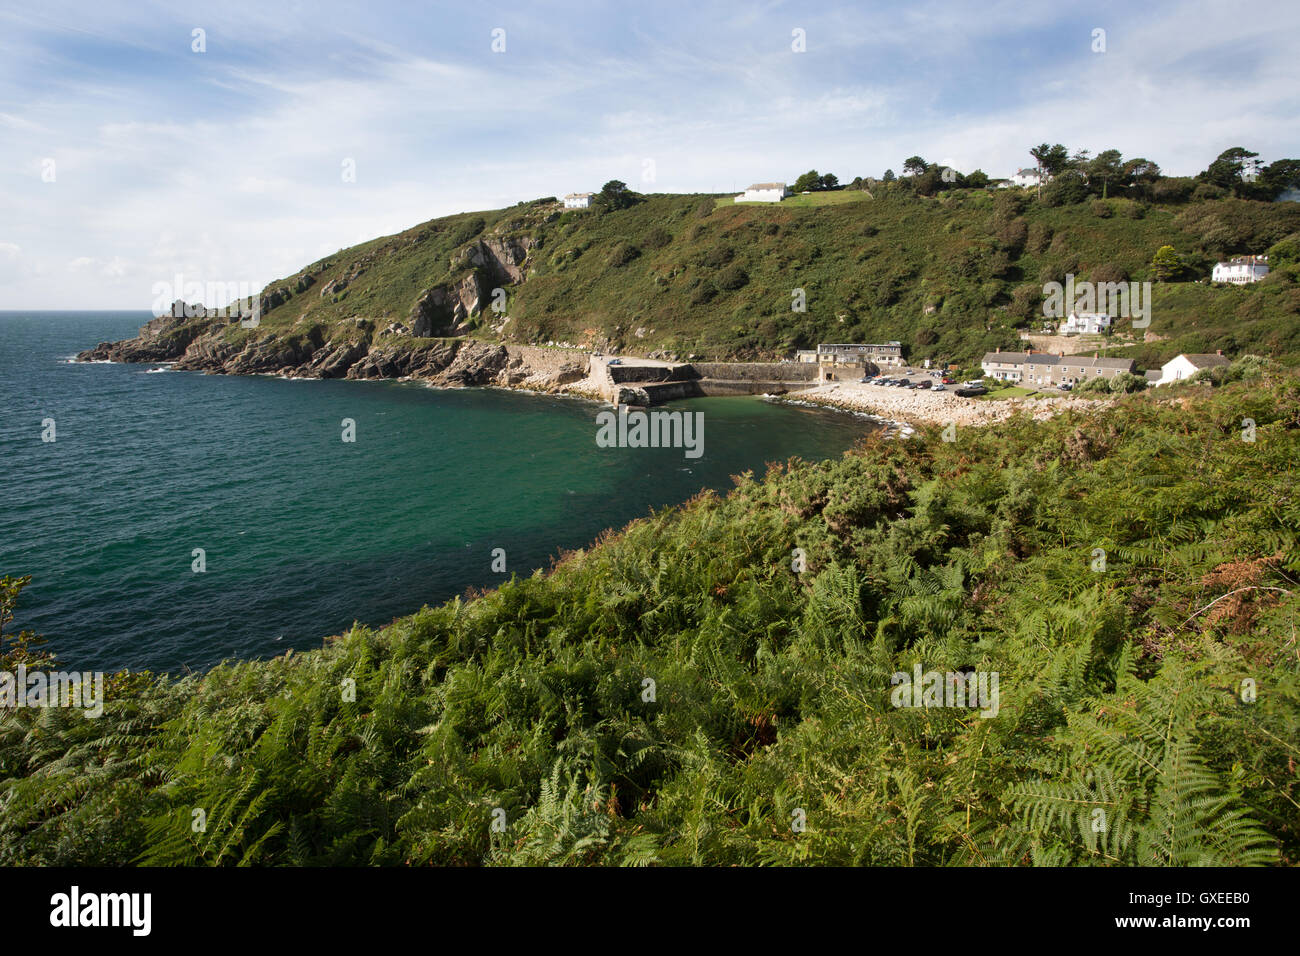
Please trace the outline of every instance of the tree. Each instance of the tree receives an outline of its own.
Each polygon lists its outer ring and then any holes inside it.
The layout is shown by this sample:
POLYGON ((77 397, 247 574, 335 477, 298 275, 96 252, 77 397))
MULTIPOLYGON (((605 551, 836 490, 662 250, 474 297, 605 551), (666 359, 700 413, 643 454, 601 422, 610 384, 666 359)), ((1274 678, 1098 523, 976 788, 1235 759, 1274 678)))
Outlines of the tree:
POLYGON ((904 173, 908 175, 919 175, 924 173, 929 167, 925 160, 919 156, 914 155, 905 160, 903 167, 904 173))
POLYGON ((977 169, 968 176, 964 177, 964 185, 970 188, 986 188, 990 182, 990 178, 981 170, 977 169))
POLYGON ((887 169, 884 174, 882 181, 887 183, 896 181, 896 176, 892 169, 887 169))
POLYGON ((1300 188, 1300 160, 1294 159, 1279 159, 1268 165, 1260 176, 1260 182, 1269 190, 1271 199, 1288 190, 1300 188))
POLYGON ((1044 203, 1051 206, 1059 206, 1070 205, 1082 202, 1089 197, 1089 189, 1082 174, 1073 169, 1068 169, 1051 181, 1042 193, 1041 198, 1044 203))
POLYGON ((1049 176, 1054 177, 1058 175, 1068 167, 1069 163, 1067 148, 1058 143, 1053 145, 1048 151, 1043 165, 1049 176))
POLYGON ((1150 199, 1154 183, 1161 178, 1161 170, 1157 164, 1144 158, 1139 157, 1127 161, 1124 165, 1120 175, 1121 182, 1126 186, 1131 188, 1145 198, 1150 199))
POLYGON ((1045 163, 1051 147, 1048 143, 1043 143, 1036 147, 1031 147, 1029 151, 1035 161, 1038 174, 1037 193, 1039 198, 1041 198, 1042 181, 1045 175, 1045 163))
POLYGON ((913 177, 913 184, 918 194, 925 196, 932 196, 949 186, 942 178, 942 167, 935 165, 929 167, 921 173, 913 177))
POLYGON ((821 176, 818 187, 815 187, 823 190, 832 190, 838 188, 839 183, 836 175, 828 173, 821 176))
POLYGON ((1201 181, 1237 192, 1246 180, 1242 177, 1247 163, 1257 157, 1258 153, 1236 146, 1223 151, 1209 167, 1198 176, 1201 181))
POLYGON ((1124 168, 1121 162, 1122 156, 1119 150, 1110 149, 1100 153, 1087 164, 1086 173, 1089 185, 1095 189, 1095 185, 1099 180, 1102 185, 1102 198, 1107 198, 1108 192, 1108 187, 1111 182, 1119 182, 1123 179, 1124 168))
POLYGON ((1185 268, 1182 260, 1171 245, 1164 245, 1159 248, 1151 261, 1157 277, 1161 281, 1172 281, 1181 276, 1185 268))
POLYGON ((630 190, 624 182, 616 180, 611 180, 605 184, 594 199, 593 204, 606 211, 618 210, 627 208, 642 200, 642 196, 630 190))
POLYGON ((1067 167, 1069 158, 1066 148, 1061 144, 1050 145, 1042 142, 1039 146, 1031 148, 1029 152, 1036 162, 1039 175, 1038 193, 1041 198, 1043 179, 1054 177, 1067 167))
POLYGON ((814 168, 798 177, 792 187, 793 192, 813 191, 821 188, 821 176, 814 168))

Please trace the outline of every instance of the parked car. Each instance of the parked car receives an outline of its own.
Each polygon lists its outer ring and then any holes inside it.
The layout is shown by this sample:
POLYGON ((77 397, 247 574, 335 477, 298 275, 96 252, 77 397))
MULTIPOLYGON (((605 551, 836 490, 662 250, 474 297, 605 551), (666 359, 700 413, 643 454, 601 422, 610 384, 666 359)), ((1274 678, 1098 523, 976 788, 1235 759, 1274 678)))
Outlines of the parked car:
POLYGON ((615 365, 619 365, 623 364, 621 359, 617 358, 611 358, 607 364, 611 366, 615 365))
POLYGON ((955 394, 962 397, 973 397, 987 393, 988 389, 981 385, 975 386, 964 386, 955 390, 955 394))
POLYGON ((946 391, 946 386, 941 382, 933 385, 932 388, 933 391, 946 391))
POLYGON ((945 385, 949 385, 954 384, 953 380, 949 377, 945 376, 941 378, 941 383, 945 385))
POLYGON ((1068 382, 1064 382, 1059 385, 1060 390, 1068 391, 1072 390, 1073 384, 1068 382))
POLYGON ((923 380, 916 383, 914 387, 919 389, 926 390, 930 389, 933 383, 929 381, 923 380))

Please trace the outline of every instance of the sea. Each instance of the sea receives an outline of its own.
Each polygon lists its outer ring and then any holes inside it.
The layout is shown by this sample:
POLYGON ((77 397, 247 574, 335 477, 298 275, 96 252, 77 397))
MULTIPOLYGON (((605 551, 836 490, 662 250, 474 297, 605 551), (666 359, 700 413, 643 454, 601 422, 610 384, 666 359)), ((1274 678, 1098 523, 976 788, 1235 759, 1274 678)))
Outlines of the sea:
POLYGON ((80 670, 146 669, 177 674, 204 670, 225 659, 256 659, 320 646, 324 638, 360 624, 376 626, 465 592, 549 568, 560 552, 587 546, 603 532, 710 489, 726 492, 735 476, 792 457, 816 460, 839 456, 878 425, 865 418, 744 397, 694 399, 671 403, 666 410, 703 413, 703 454, 688 458, 683 448, 600 447, 596 402, 495 389, 435 389, 419 382, 311 380, 211 375, 170 370, 167 366, 73 362, 76 351, 131 336, 151 317, 147 312, 9 312, 0 312, 0 576, 32 576, 4 633, 28 629, 42 635, 63 666, 80 670))

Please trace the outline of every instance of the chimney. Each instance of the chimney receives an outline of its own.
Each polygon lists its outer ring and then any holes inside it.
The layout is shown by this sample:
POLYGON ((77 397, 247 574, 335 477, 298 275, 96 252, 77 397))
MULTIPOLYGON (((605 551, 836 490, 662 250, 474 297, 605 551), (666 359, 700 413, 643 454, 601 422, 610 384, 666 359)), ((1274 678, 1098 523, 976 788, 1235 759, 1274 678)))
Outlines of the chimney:
POLYGON ((1100 358, 1099 357, 1099 352, 1094 352, 1094 359, 1100 358))
POLYGON ((995 353, 1000 353, 1000 347, 996 347, 995 349, 995 353))
POLYGON ((1220 350, 1216 350, 1216 355, 1220 356, 1224 355, 1221 349, 1220 350))

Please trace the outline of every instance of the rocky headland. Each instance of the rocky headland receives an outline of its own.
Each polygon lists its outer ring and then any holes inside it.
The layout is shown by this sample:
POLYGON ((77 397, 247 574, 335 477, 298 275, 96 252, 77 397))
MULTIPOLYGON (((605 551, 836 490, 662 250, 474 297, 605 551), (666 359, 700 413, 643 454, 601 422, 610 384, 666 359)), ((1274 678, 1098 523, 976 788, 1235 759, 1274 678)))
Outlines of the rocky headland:
POLYGON ((174 369, 236 375, 272 375, 297 378, 348 379, 415 378, 443 387, 500 386, 546 392, 568 392, 598 397, 599 388, 585 387, 592 368, 589 353, 577 350, 485 342, 471 339, 429 339, 414 335, 406 326, 393 324, 377 332, 371 320, 357 319, 348 327, 327 331, 317 326, 300 332, 252 328, 233 333, 237 320, 188 316, 162 315, 144 325, 136 338, 100 344, 78 354, 77 361, 107 361, 141 363, 171 362, 174 369))

